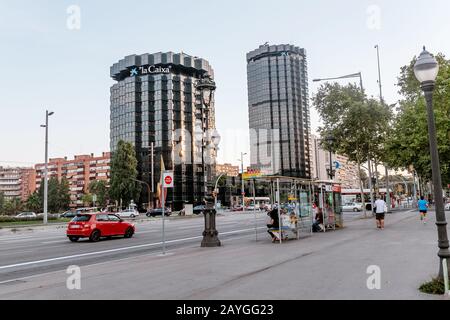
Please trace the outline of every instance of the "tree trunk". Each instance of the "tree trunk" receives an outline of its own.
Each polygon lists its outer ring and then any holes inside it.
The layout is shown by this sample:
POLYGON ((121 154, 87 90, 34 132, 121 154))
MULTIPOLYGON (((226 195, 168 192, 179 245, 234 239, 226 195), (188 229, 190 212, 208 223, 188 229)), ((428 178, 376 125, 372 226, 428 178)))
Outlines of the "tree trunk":
POLYGON ((358 166, 358 169, 360 185, 361 195, 361 200, 363 208, 364 214, 365 219, 367 217, 365 201, 364 191, 362 179, 361 172, 361 167, 359 158, 357 162, 358 166))

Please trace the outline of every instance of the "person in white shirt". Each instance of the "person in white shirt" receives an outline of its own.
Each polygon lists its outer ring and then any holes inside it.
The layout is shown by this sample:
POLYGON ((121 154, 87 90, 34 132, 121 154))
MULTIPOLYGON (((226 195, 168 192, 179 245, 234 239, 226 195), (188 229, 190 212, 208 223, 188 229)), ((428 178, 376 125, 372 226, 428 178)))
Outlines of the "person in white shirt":
POLYGON ((378 196, 378 198, 375 202, 374 204, 376 211, 375 210, 376 216, 377 228, 381 229, 382 231, 384 228, 384 222, 385 214, 387 206, 385 201, 383 200, 381 196, 378 196))

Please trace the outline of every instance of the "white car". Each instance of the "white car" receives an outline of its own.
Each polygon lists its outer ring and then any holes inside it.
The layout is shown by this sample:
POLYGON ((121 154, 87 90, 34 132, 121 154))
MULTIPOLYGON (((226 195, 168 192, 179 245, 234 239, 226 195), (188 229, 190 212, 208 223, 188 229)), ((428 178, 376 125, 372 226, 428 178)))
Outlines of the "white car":
POLYGON ((448 204, 445 204, 445 210, 449 210, 450 212, 450 203, 446 203, 448 204))
POLYGON ((342 208, 343 211, 349 211, 358 212, 362 211, 363 207, 362 203, 358 203, 352 202, 354 203, 348 203, 343 205, 342 208))
POLYGON ((129 208, 131 209, 128 209, 118 212, 117 215, 122 218, 134 218, 139 216, 139 212, 135 209, 129 208))
POLYGON ((32 212, 23 212, 15 216, 17 218, 35 218, 37 217, 36 213, 32 212))

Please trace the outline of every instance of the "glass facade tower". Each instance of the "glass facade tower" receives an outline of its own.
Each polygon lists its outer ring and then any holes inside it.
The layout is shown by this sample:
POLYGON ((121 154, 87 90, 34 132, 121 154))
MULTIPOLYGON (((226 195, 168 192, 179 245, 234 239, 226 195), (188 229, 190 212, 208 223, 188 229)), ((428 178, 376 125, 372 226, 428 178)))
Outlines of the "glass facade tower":
MULTIPOLYGON (((154 144, 154 189, 156 193, 161 171, 161 155, 164 161, 165 170, 174 170, 174 188, 168 190, 166 204, 177 210, 187 203, 196 203, 201 202, 204 174, 209 182, 214 173, 217 149, 212 143, 212 139, 207 139, 205 175, 202 169, 201 143, 202 129, 200 114, 201 98, 195 87, 196 81, 206 75, 214 77, 213 69, 206 60, 183 53, 161 52, 153 54, 130 55, 116 63, 110 68, 110 76, 117 82, 111 87, 110 116, 110 147, 113 154, 120 139, 129 142, 135 146, 138 162, 139 179, 151 184, 151 145, 154 144)), ((214 130, 215 126, 214 101, 212 102, 204 130, 214 130)), ((143 204, 149 201, 146 188, 143 189, 139 202, 143 204)))
POLYGON ((311 178, 310 167, 310 115, 308 99, 308 80, 306 54, 304 49, 291 45, 263 45, 247 54, 248 100, 248 105, 251 151, 251 168, 260 169, 263 173, 305 178, 311 178))

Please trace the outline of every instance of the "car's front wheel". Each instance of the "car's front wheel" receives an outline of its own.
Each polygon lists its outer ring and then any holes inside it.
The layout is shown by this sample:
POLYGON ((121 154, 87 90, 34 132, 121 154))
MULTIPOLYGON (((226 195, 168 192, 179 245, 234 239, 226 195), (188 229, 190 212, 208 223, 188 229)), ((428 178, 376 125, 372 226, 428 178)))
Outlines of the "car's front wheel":
POLYGON ((96 242, 100 240, 100 237, 101 235, 99 230, 94 230, 91 234, 89 238, 90 241, 92 242, 96 242))
POLYGON ((127 238, 131 238, 133 236, 134 232, 132 228, 130 227, 128 228, 127 228, 124 234, 124 237, 127 238))
POLYGON ((76 236, 70 236, 69 239, 71 242, 77 242, 80 238, 76 236))
POLYGON ((359 212, 358 208, 354 208, 353 211, 354 212, 359 212))
POLYGON ((135 216, 136 215, 132 214, 131 213, 130 218, 135 218, 135 216))

